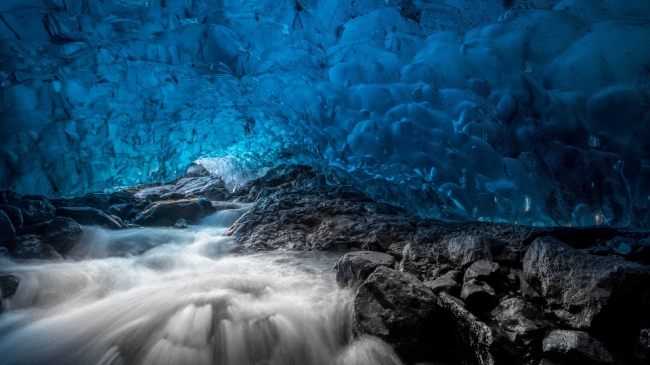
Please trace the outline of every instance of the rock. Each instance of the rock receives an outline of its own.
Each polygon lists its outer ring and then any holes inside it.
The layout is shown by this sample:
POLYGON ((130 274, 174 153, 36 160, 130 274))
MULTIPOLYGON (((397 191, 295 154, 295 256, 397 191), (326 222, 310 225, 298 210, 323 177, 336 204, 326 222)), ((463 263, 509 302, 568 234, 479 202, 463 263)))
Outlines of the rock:
POLYGON ((142 226, 164 226, 171 227, 181 218, 185 220, 188 224, 195 224, 200 219, 216 211, 211 202, 206 199, 190 199, 192 200, 170 201, 161 201, 153 203, 146 209, 136 217, 133 223, 142 226))
POLYGON ((545 356, 552 360, 564 363, 569 362, 580 364, 615 364, 614 360, 611 355, 600 342, 592 337, 587 332, 566 330, 553 330, 543 341, 543 351, 545 356))
POLYGON ((458 267, 466 267, 476 261, 487 259, 496 262, 515 262, 519 261, 519 252, 509 247, 507 243, 498 239, 481 235, 465 235, 445 240, 445 257, 453 264, 458 267))
POLYGON ((415 262, 412 261, 407 259, 403 259, 399 264, 399 271, 410 274, 417 278, 418 280, 422 279, 419 267, 417 266, 415 262))
POLYGON ((183 229, 187 228, 187 223, 184 218, 180 218, 174 225, 173 227, 177 229, 183 229))
POLYGON ((466 309, 461 300, 443 292, 437 297, 437 301, 439 309, 435 318, 435 331, 440 333, 439 346, 444 352, 445 357, 463 364, 493 365, 498 364, 517 364, 513 357, 509 342, 502 337, 492 328, 480 320, 466 309))
POLYGON ((456 297, 460 296, 461 289, 460 280, 462 280, 462 273, 458 271, 453 270, 448 272, 442 276, 436 279, 429 281, 424 282, 424 284, 431 288, 435 295, 444 292, 456 297))
POLYGON ((108 204, 109 206, 119 204, 129 204, 134 202, 135 198, 133 194, 127 191, 120 191, 110 194, 109 197, 108 204))
POLYGON ((435 297, 429 288, 421 282, 411 277, 402 274, 398 271, 379 265, 375 270, 359 288, 354 300, 355 321, 354 328, 357 335, 366 334, 378 337, 392 345, 400 356, 407 361, 412 362, 427 358, 435 347, 433 343, 436 331, 432 330, 435 325, 432 320, 438 308, 435 297))
POLYGON ((386 252, 386 253, 391 255, 392 256, 397 260, 401 260, 402 259, 402 255, 403 249, 405 245, 404 243, 391 243, 388 248, 386 252))
POLYGON ((297 177, 303 173, 308 172, 313 172, 313 169, 310 167, 305 165, 291 164, 289 165, 281 164, 267 171, 264 177, 258 179, 258 183, 260 183, 264 186, 269 187, 276 187, 283 184, 290 183, 296 180, 297 177))
POLYGON ((539 338, 544 335, 545 329, 549 326, 549 322, 542 318, 542 313, 533 305, 519 298, 511 298, 503 301, 492 311, 492 315, 502 330, 507 334, 511 341, 521 345, 528 345, 534 340, 539 338))
POLYGON ((10 249, 14 246, 16 235, 16 231, 10 219, 4 211, 0 211, 0 247, 5 247, 10 249))
POLYGON ((123 203, 119 204, 112 205, 107 209, 108 214, 117 216, 121 218, 122 219, 127 219, 129 216, 133 208, 133 205, 129 203, 123 203))
POLYGON ((8 204, 17 201, 21 199, 20 195, 12 191, 8 190, 0 190, 0 204, 8 204))
POLYGON ((57 208, 56 212, 57 216, 70 218, 78 223, 82 225, 95 226, 100 226, 109 229, 118 229, 122 228, 120 223, 105 213, 95 208, 87 207, 63 207, 57 208))
POLYGON ((536 239, 525 254, 523 265, 525 279, 537 289, 562 323, 579 330, 588 330, 601 338, 622 344, 635 342, 638 331, 637 323, 648 323, 650 319, 650 293, 647 289, 650 285, 650 268, 639 264, 628 262, 616 257, 605 257, 586 254, 550 237, 536 239))
POLYGON ((460 296, 470 308, 473 308, 479 311, 487 311, 493 309, 498 303, 498 298, 493 288, 484 282, 472 279, 463 284, 460 296))
POLYGON ((68 253, 78 241, 82 234, 82 226, 72 219, 65 217, 57 217, 51 220, 45 229, 44 234, 44 240, 48 243, 59 253, 63 255, 68 253))
POLYGON ((11 221, 14 228, 18 231, 23 228, 23 220, 21 210, 17 207, 11 205, 5 204, 0 204, 0 211, 4 211, 11 221))
POLYGON ((469 266, 465 272, 463 281, 466 282, 475 279, 486 283, 496 290, 502 291, 506 291, 509 286, 509 282, 506 276, 502 273, 500 265, 484 259, 476 262, 469 266))
POLYGON ((637 343, 635 347, 635 354, 637 358, 642 359, 650 359, 650 328, 645 328, 640 330, 637 343))
POLYGON ((3 300, 11 297, 15 294, 17 290, 19 285, 19 279, 12 275, 6 274, 0 272, 0 296, 3 300))
POLYGON ((163 194, 165 195, 161 196, 161 199, 178 200, 184 199, 186 198, 185 194, 177 192, 171 192, 173 193, 163 194))
POLYGON ((345 254, 336 264, 335 267, 337 269, 336 280, 340 287, 348 287, 346 286, 356 287, 362 284, 375 269, 381 265, 392 269, 395 264, 395 259, 391 256, 384 253, 369 251, 358 251, 345 254))
POLYGON ((52 246, 42 241, 39 236, 31 235, 24 235, 16 237, 16 244, 10 252, 10 255, 19 259, 33 259, 52 260, 61 259, 61 257, 52 246))
POLYGON ((56 209, 50 204, 48 200, 27 200, 23 199, 9 203, 13 206, 20 208, 24 226, 28 226, 44 222, 53 219, 55 216, 56 209))
POLYGON ((108 209, 109 205, 109 196, 104 193, 90 193, 82 196, 69 199, 63 199, 57 204, 57 208, 60 207, 90 207, 98 209, 104 211, 108 209))

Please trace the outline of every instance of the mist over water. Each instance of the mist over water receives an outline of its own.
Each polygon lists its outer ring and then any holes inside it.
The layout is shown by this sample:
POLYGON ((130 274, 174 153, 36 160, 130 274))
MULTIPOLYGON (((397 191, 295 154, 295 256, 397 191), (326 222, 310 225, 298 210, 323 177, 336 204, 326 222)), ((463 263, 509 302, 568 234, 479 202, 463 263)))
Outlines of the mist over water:
POLYGON ((65 261, 15 261, 0 257, 1 269, 19 278, 20 285, 14 297, 5 301, 5 312, 0 315, 0 364, 278 364, 400 364, 399 360, 389 346, 374 338, 352 339, 352 292, 338 289, 330 269, 341 254, 318 252, 268 252, 252 255, 231 254, 234 244, 222 234, 248 207, 237 209, 222 211, 206 219, 202 225, 183 230, 152 228, 111 231, 86 226, 83 240, 65 261))

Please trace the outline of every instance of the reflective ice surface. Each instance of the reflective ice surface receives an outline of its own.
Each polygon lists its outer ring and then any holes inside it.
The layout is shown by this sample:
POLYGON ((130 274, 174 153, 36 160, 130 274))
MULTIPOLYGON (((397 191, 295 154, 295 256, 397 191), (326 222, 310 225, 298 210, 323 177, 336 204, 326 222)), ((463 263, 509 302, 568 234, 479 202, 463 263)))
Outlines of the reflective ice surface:
POLYGON ((0 185, 23 192, 68 195, 178 177, 189 163, 204 157, 216 157, 228 172, 259 171, 282 162, 304 162, 324 170, 330 182, 353 183, 372 195, 426 215, 447 219, 507 221, 528 224, 588 225, 598 224, 647 226, 650 222, 649 111, 650 3, 644 0, 425 0, 105 0, 7 0, 0 3, 0 82, 3 91, 0 100, 0 185))

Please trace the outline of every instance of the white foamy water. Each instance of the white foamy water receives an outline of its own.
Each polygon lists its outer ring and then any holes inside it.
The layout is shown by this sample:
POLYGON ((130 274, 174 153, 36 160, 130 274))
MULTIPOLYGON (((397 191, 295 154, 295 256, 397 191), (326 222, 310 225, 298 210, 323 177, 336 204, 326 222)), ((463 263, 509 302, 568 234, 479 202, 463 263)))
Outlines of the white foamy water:
POLYGON ((330 364, 343 365, 400 364, 399 360, 388 346, 374 338, 352 339, 352 292, 338 289, 330 269, 340 255, 320 252, 276 252, 247 255, 231 254, 234 244, 224 234, 226 227, 244 212, 244 208, 219 213, 206 219, 203 225, 181 230, 154 228, 111 231, 87 227, 83 241, 73 252, 73 258, 57 262, 0 260, 2 270, 18 277, 21 282, 14 297, 5 301, 5 312, 0 315, 0 364, 233 364, 285 365, 330 364))

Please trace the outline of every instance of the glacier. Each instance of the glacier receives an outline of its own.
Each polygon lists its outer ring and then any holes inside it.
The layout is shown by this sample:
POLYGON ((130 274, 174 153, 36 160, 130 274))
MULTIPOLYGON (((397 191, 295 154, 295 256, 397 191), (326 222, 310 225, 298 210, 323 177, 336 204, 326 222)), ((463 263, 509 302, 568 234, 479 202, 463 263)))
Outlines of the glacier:
POLYGON ((650 227, 650 3, 646 0, 221 0, 4 0, 0 5, 0 187, 22 193, 64 197, 158 181, 171 181, 183 175, 187 166, 198 160, 220 173, 231 186, 281 163, 303 163, 322 171, 330 184, 352 184, 376 199, 403 206, 412 212, 447 220, 510 222, 529 225, 650 227))

